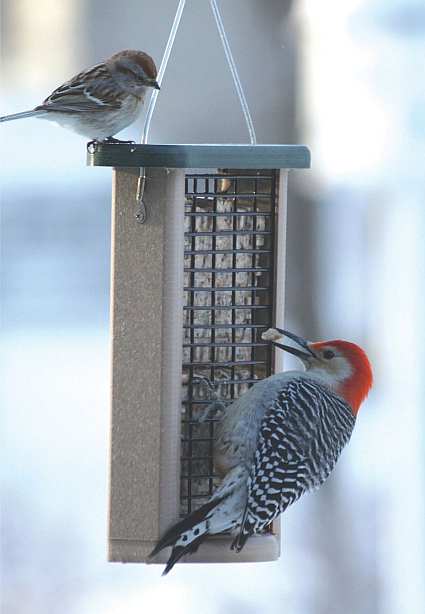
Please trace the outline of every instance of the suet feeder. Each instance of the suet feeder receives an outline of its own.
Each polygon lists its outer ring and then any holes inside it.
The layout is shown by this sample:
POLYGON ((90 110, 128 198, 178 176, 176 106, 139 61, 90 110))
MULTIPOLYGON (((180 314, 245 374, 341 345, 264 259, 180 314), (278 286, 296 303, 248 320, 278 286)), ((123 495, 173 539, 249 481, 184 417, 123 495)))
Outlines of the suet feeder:
MULTIPOLYGON (((269 326, 283 326, 287 181, 289 169, 309 168, 310 158, 307 147, 288 145, 137 145, 96 143, 88 152, 89 166, 113 166, 111 319, 112 323, 112 412, 110 487, 109 560, 125 562, 144 562, 165 529, 208 499, 215 485, 213 446, 215 417, 199 420, 211 400, 200 378, 207 377, 214 383, 218 399, 227 404, 245 392, 252 384, 281 369, 280 358, 260 336, 269 326), (148 219, 142 224, 138 222, 135 198, 140 169, 145 168, 146 180, 144 198, 148 219)), ((197 552, 186 559, 190 562, 234 562, 275 560, 280 554, 279 528, 275 523, 270 532, 252 537, 239 555, 230 550, 231 535, 210 536, 197 552)), ((152 562, 165 562, 166 554, 162 553, 152 562)))

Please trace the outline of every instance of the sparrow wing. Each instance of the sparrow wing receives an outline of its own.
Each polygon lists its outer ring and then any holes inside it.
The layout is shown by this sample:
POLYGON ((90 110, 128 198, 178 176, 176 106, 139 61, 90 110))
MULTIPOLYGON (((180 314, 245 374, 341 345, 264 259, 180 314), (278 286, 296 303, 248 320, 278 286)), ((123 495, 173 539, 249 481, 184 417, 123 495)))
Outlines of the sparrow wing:
POLYGON ((119 90, 110 73, 107 67, 102 63, 80 73, 53 91, 36 110, 56 111, 65 113, 101 111, 116 109, 120 109, 125 93, 119 90))

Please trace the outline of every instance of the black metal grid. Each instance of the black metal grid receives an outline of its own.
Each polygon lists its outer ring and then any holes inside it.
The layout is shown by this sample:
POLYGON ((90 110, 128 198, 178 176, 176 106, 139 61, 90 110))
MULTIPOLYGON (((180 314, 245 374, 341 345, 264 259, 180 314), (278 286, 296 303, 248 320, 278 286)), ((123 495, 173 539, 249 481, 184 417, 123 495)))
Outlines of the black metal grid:
POLYGON ((199 423, 199 417, 211 403, 207 388, 193 381, 193 376, 205 376, 215 383, 218 398, 227 404, 242 394, 254 383, 272 374, 272 346, 261 340, 261 332, 272 326, 274 297, 274 242, 276 209, 277 171, 240 171, 236 171, 186 174, 185 235, 185 258, 184 281, 185 288, 183 362, 183 372, 185 384, 182 418, 181 496, 181 514, 185 515, 205 502, 214 489, 214 473, 213 450, 215 417, 199 423))

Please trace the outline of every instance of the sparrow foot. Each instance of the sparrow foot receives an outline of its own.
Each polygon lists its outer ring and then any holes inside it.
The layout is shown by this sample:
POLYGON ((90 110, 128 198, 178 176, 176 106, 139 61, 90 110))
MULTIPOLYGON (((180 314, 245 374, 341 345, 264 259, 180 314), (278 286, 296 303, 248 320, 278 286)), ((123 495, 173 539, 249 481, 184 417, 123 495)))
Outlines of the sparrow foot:
POLYGON ((102 140, 92 140, 87 143, 87 151, 93 155, 97 150, 98 145, 103 144, 122 144, 135 145, 135 141, 131 140, 120 140, 113 137, 108 137, 102 140))
POLYGON ((97 151, 97 147, 100 141, 94 140, 87 142, 87 149, 88 153, 93 154, 97 151))
POLYGON ((125 144, 134 145, 135 143, 135 141, 131 140, 120 140, 113 137, 108 137, 102 141, 100 142, 107 144, 125 144))

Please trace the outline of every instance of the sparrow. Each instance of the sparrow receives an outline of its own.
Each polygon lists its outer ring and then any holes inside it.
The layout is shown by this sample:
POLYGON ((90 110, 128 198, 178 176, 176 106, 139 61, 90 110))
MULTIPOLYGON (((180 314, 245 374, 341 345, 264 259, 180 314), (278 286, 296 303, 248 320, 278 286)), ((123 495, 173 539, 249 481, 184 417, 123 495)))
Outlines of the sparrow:
POLYGON ((120 142, 112 137, 134 122, 141 111, 147 88, 161 89, 156 81, 157 70, 153 59, 145 52, 134 50, 123 50, 113 55, 108 59, 78 74, 53 91, 43 102, 32 110, 0 117, 0 122, 9 121, 29 117, 36 117, 53 121, 60 125, 95 141, 120 142))

